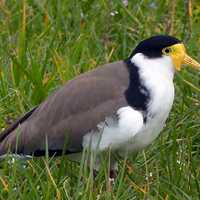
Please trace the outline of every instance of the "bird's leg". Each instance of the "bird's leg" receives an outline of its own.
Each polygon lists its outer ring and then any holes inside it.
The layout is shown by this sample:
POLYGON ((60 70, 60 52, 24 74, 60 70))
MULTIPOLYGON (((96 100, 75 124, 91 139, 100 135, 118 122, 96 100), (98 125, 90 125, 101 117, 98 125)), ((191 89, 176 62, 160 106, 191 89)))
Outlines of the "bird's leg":
POLYGON ((96 179, 98 172, 96 169, 93 169, 93 178, 96 179))
MULTIPOLYGON (((109 190, 111 189, 117 176, 118 169, 118 165, 114 155, 110 154, 108 160, 109 158, 108 179, 108 188, 110 188, 109 190)), ((100 169, 101 163, 104 161, 100 160, 106 158, 104 157, 97 156, 94 160, 93 171, 93 178, 96 179, 100 169)))
POLYGON ((114 185, 116 177, 117 177, 118 166, 116 161, 113 156, 112 158, 111 156, 110 160, 110 164, 109 175, 108 190, 111 191, 112 189, 112 185, 114 185))
POLYGON ((112 183, 114 183, 115 180, 117 176, 117 170, 113 169, 110 169, 109 177, 109 181, 112 183))
POLYGON ((92 171, 93 169, 93 176, 94 180, 97 178, 98 172, 99 174, 101 163, 99 154, 98 156, 97 154, 93 160, 93 164, 92 169, 93 167, 92 171))

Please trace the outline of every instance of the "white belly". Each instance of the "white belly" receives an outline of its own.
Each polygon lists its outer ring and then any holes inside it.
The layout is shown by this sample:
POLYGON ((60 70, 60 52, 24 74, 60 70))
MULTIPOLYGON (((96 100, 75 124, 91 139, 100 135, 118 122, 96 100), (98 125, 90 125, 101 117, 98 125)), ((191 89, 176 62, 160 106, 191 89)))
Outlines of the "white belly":
POLYGON ((121 147, 121 146, 129 141, 140 131, 143 126, 143 117, 141 112, 135 110, 129 106, 125 107, 121 107, 117 112, 118 117, 107 117, 104 122, 101 122, 101 123, 97 125, 97 129, 90 132, 85 135, 83 139, 83 144, 82 142, 83 147, 88 147, 92 149, 93 150, 104 151, 104 150, 109 148, 113 149, 117 149, 121 147))
POLYGON ((126 148, 125 151, 131 152, 135 152, 139 151, 143 149, 152 143, 158 136, 165 125, 165 122, 167 117, 163 118, 156 117, 152 119, 151 119, 145 124, 143 126, 141 130, 126 144, 126 148))
POLYGON ((113 150, 121 149, 123 151, 136 152, 142 149, 151 144, 153 140, 157 137, 164 126, 172 105, 173 100, 172 96, 168 98, 169 102, 164 106, 162 106, 162 109, 157 106, 159 112, 152 115, 154 116, 149 116, 146 123, 143 122, 143 117, 141 112, 135 110, 129 106, 121 108, 118 112, 119 116, 119 120, 112 118, 107 118, 105 122, 99 124, 98 129, 89 133, 84 136, 83 143, 83 147, 88 147, 94 150, 103 151, 109 148, 113 150))
POLYGON ((164 88, 166 89, 164 90, 158 90, 157 95, 155 90, 154 97, 150 103, 151 105, 149 106, 150 110, 149 111, 150 115, 147 119, 147 121, 143 126, 141 130, 132 138, 127 145, 127 150, 130 151, 138 151, 144 148, 152 143, 153 141, 159 134, 165 125, 166 119, 167 121, 168 116, 173 104, 174 94, 174 88, 173 84, 168 83, 168 86, 164 88))

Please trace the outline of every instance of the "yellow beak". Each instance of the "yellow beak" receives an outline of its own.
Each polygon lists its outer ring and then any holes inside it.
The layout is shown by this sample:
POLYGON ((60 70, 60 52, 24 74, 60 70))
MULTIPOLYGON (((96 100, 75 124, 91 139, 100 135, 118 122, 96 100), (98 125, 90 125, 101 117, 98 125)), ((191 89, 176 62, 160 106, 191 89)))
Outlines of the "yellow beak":
POLYGON ((187 64, 194 68, 198 69, 199 71, 200 69, 200 63, 199 63, 195 60, 189 56, 185 53, 185 58, 184 56, 183 64, 187 64))
POLYGON ((171 51, 166 55, 170 55, 172 58, 174 64, 177 71, 180 71, 181 70, 181 66, 184 64, 188 64, 188 65, 192 66, 192 67, 200 70, 200 63, 199 63, 195 60, 189 56, 188 56, 186 52, 185 47, 183 44, 176 44, 169 47, 171 51))

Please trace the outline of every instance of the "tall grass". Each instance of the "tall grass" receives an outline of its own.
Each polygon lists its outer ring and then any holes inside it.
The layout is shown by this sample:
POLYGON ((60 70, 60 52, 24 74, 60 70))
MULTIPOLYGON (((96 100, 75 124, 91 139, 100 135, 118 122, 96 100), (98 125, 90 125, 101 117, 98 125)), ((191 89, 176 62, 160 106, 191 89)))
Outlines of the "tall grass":
MULTIPOLYGON (((138 42, 144 38, 156 34, 171 34, 185 41, 189 54, 200 60, 199 48, 200 42, 200 5, 198 1, 179 1, 137 0, 129 1, 128 7, 124 6, 121 0, 112 1, 98 0, 87 0, 81 1, 75 0, 51 1, 43 0, 1 0, 0 6, 0 129, 4 128, 15 118, 39 103, 46 98, 49 94, 68 80, 101 64, 126 58, 138 42)), ((130 158, 126 161, 120 160, 119 174, 115 183, 110 189, 107 184, 107 163, 103 164, 97 179, 94 182, 91 173, 84 165, 83 161, 81 165, 68 161, 67 157, 33 159, 23 162, 18 160, 10 159, 0 163, 0 199, 153 199, 165 200, 174 199, 181 200, 200 199, 200 88, 199 72, 185 67, 175 78, 176 96, 174 106, 166 126, 160 137, 148 148, 144 151, 139 153, 136 159, 130 158)))

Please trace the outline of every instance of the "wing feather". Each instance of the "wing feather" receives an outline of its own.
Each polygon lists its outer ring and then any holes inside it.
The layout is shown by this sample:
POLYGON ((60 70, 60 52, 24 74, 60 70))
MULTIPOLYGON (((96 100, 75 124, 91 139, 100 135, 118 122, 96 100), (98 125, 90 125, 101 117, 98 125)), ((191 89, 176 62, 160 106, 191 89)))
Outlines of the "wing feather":
POLYGON ((128 77, 129 77, 127 69, 125 65, 122 61, 117 62, 106 65, 84 74, 72 80, 55 92, 33 111, 23 122, 19 122, 17 128, 16 127, 6 134, 0 144, 0 155, 6 153, 9 149, 10 151, 25 154, 32 154, 37 151, 41 151, 45 150, 46 140, 48 141, 48 146, 49 150, 59 150, 63 148, 66 138, 69 139, 68 150, 76 151, 81 150, 82 142, 82 137, 91 129, 96 128, 97 124, 105 119, 105 117, 111 115, 115 112, 122 106, 127 104, 124 96, 124 92, 128 86, 128 77))

